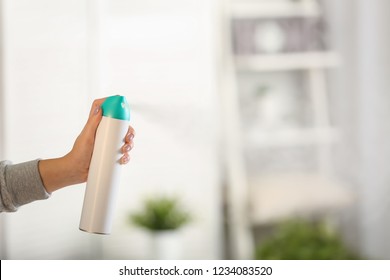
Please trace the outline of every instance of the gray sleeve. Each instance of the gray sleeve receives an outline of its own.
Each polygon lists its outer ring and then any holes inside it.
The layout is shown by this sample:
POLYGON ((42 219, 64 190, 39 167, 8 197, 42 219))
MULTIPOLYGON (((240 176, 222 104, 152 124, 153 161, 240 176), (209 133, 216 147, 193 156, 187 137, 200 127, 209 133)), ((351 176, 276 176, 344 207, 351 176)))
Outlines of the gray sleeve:
POLYGON ((38 166, 39 159, 27 162, 13 165, 8 161, 0 161, 0 212, 14 212, 21 206, 36 200, 46 199, 51 195, 46 192, 39 173, 38 166))

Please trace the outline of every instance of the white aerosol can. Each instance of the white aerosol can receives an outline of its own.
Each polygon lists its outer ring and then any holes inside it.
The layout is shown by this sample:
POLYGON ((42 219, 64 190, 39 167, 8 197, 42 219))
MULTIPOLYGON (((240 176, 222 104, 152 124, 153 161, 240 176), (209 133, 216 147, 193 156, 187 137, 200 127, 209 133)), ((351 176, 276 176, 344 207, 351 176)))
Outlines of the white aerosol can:
POLYGON ((122 156, 121 148, 124 143, 124 138, 128 129, 130 118, 130 109, 125 97, 117 95, 109 97, 105 100, 101 107, 103 116, 96 132, 95 142, 91 161, 88 176, 79 229, 90 233, 105 234, 110 234, 111 232, 117 193, 120 179, 121 168, 120 159, 122 156))

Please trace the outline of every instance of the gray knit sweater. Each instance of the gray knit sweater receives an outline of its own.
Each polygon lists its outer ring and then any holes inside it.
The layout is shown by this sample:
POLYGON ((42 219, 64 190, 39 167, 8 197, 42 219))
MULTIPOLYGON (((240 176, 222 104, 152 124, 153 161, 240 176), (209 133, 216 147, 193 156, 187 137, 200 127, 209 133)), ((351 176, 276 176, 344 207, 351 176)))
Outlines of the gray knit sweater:
POLYGON ((10 161, 0 161, 0 212, 14 212, 21 206, 36 200, 46 199, 50 196, 46 191, 44 187, 39 173, 38 166, 38 160, 12 165, 10 161))

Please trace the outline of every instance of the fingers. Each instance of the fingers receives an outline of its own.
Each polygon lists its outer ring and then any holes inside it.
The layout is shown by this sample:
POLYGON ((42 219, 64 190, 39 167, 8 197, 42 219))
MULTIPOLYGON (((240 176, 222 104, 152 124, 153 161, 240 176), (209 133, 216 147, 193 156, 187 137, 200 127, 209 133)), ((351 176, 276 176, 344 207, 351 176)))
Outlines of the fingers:
POLYGON ((135 135, 135 131, 130 125, 129 127, 125 137, 125 143, 129 143, 132 142, 135 135))
POLYGON ((122 147, 122 153, 124 154, 121 158, 120 160, 121 164, 127 164, 130 160, 129 152, 131 151, 134 145, 134 139, 135 133, 134 129, 130 126, 129 126, 128 130, 124 139, 125 140, 125 144, 122 147))
POLYGON ((130 161, 130 157, 128 153, 127 153, 123 155, 120 160, 120 163, 124 165, 125 164, 126 164, 130 161))
MULTIPOLYGON (((84 134, 90 135, 93 140, 97 128, 102 118, 102 113, 101 106, 106 98, 99 99, 95 99, 92 105, 87 123, 84 128, 84 134)), ((120 164, 126 164, 130 161, 130 157, 129 153, 132 149, 134 145, 134 141, 135 131, 130 125, 124 139, 125 144, 122 146, 121 151, 123 155, 120 160, 120 164)))
POLYGON ((130 150, 133 148, 134 144, 132 140, 130 143, 126 144, 122 147, 122 153, 124 154, 130 152, 130 150))

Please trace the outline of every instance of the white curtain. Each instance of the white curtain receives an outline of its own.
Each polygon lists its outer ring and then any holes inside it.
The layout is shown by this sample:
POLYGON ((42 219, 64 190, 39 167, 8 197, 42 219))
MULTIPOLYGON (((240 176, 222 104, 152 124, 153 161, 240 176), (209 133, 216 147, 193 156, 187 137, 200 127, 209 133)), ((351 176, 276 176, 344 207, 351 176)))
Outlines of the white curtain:
POLYGON ((356 206, 350 214, 346 216, 344 222, 348 227, 348 238, 360 251, 363 258, 390 259, 390 127, 388 121, 390 114, 390 1, 384 0, 352 0, 342 1, 332 0, 324 1, 327 5, 330 25, 333 35, 332 42, 340 50, 344 57, 343 66, 334 74, 334 111, 343 130, 343 143, 340 148, 337 164, 340 175, 350 182, 358 197, 356 206))
POLYGON ((38 158, 53 158, 67 153, 84 124, 93 99, 107 95, 122 94, 127 96, 132 110, 132 124, 137 132, 136 148, 132 152, 132 162, 122 174, 113 232, 110 237, 88 235, 78 230, 85 184, 69 187, 54 193, 50 199, 25 205, 15 213, 4 214, 5 222, 0 219, 0 256, 5 259, 85 259, 94 258, 117 259, 143 259, 152 257, 151 236, 128 222, 128 215, 142 208, 145 198, 154 195, 167 194, 179 197, 194 219, 182 231, 182 259, 216 259, 222 256, 222 223, 217 130, 217 105, 214 50, 215 43, 214 26, 215 1, 203 0, 166 0, 162 1, 142 0, 67 0, 0 0, 3 18, 4 60, 2 66, 4 83, 4 112, 0 110, 0 118, 5 117, 3 143, 4 153, 0 155, 0 159, 9 159, 16 163, 38 158))

